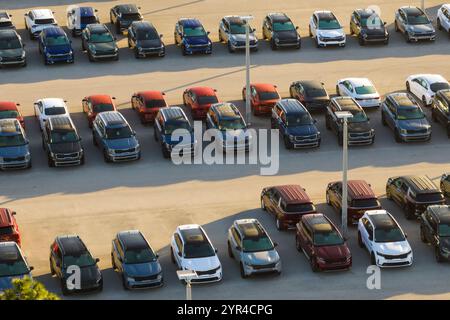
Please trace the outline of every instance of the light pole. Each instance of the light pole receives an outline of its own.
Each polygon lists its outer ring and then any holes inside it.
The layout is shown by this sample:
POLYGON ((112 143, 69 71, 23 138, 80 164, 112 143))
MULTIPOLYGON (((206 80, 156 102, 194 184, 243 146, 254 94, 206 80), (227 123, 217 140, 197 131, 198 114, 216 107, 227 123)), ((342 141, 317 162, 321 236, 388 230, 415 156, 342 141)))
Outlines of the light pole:
POLYGON ((342 119, 343 123, 343 146, 342 169, 342 210, 341 214, 342 224, 342 231, 344 238, 347 234, 347 223, 348 199, 347 182, 348 160, 348 119, 354 117, 351 113, 347 111, 338 111, 334 113, 336 114, 337 118, 342 119))
POLYGON ((421 0, 421 8, 424 12, 425 8, 425 0, 421 0))
POLYGON ((240 17, 245 21, 246 37, 245 57, 246 69, 246 82, 245 109, 246 119, 247 125, 250 125, 251 108, 250 101, 250 27, 249 23, 253 18, 253 16, 242 16, 244 17, 240 17))
POLYGON ((197 275, 195 271, 189 270, 178 270, 177 273, 177 275, 180 281, 183 281, 183 279, 186 283, 186 300, 192 300, 191 280, 197 278, 197 275))

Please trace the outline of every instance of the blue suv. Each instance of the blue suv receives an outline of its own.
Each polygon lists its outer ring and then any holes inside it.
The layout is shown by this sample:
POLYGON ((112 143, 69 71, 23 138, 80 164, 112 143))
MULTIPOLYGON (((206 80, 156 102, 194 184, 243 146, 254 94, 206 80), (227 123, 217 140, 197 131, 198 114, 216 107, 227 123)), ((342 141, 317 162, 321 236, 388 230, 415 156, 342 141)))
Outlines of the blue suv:
POLYGON ((105 162, 117 162, 124 161, 139 160, 141 156, 140 146, 135 133, 121 113, 117 111, 109 111, 98 114, 93 124, 93 142, 95 146, 99 146, 103 151, 104 158, 105 162))
POLYGON ((53 64, 59 62, 74 63, 74 55, 72 47, 71 42, 64 31, 61 27, 48 27, 43 30, 40 34, 39 39, 39 53, 43 56, 44 64, 53 64))
POLYGON ((408 93, 392 93, 387 95, 383 103, 382 102, 381 114, 382 124, 385 126, 389 126, 394 132, 396 142, 423 141, 429 141, 431 138, 431 126, 426 118, 425 114, 421 108, 408 93))
POLYGON ((154 140, 160 142, 162 153, 164 158, 170 158, 174 148, 176 145, 180 153, 195 155, 197 141, 195 139, 193 129, 184 111, 179 107, 165 107, 160 109, 156 117, 154 128, 154 140), (171 134, 177 129, 183 129, 188 131, 190 136, 176 139, 171 134), (188 140, 188 144, 184 142, 188 140))
POLYGON ((279 129, 287 149, 300 148, 319 147, 321 142, 321 135, 316 126, 316 120, 312 118, 307 109, 296 99, 280 99, 272 110, 271 121, 271 129, 279 129))
POLYGON ((0 170, 11 169, 20 169, 31 168, 31 158, 28 140, 22 127, 17 119, 0 119, 0 170))
POLYGON ((208 36, 210 31, 206 32, 203 26, 198 19, 187 18, 183 18, 178 21, 175 26, 174 36, 175 40, 175 44, 180 46, 182 50, 183 55, 191 55, 195 53, 212 54, 212 42, 208 36))

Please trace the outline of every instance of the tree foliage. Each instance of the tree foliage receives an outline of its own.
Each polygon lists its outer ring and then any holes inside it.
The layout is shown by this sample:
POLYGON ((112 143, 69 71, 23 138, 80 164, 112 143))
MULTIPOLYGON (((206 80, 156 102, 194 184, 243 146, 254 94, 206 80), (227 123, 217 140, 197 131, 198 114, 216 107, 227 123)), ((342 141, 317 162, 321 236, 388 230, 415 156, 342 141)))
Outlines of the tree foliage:
POLYGON ((0 300, 59 300, 58 296, 50 292, 45 288, 43 284, 37 281, 33 280, 29 277, 25 277, 21 279, 13 279, 13 287, 4 291, 0 296, 0 300))

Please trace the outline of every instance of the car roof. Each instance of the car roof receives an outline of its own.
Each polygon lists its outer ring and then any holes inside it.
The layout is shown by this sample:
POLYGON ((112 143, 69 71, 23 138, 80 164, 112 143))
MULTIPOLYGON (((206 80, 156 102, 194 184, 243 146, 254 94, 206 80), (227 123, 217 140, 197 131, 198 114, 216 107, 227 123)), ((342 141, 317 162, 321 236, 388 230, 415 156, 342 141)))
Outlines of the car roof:
POLYGON ((138 7, 134 4, 120 4, 116 6, 119 11, 123 13, 138 13, 139 11, 138 7))
POLYGON ((161 113, 163 113, 164 117, 166 120, 167 121, 179 120, 188 121, 186 117, 186 116, 181 108, 176 106, 172 106, 174 107, 165 107, 160 109, 161 113))
POLYGON ((368 78, 364 78, 353 77, 349 78, 344 78, 338 81, 348 81, 352 83, 353 85, 358 86, 373 86, 373 84, 368 78))
POLYGON ((15 39, 19 37, 19 36, 16 30, 12 29, 3 29, 5 30, 0 30, 0 38, 5 39, 15 39))
POLYGON ((324 214, 320 213, 315 213, 313 214, 307 214, 303 216, 303 221, 307 223, 311 228, 314 232, 327 232, 331 231, 335 229, 334 227, 324 214))
POLYGON ((13 110, 18 110, 17 106, 15 102, 5 101, 0 101, 0 111, 13 110))
POLYGON ((70 117, 68 116, 58 116, 54 117, 50 117, 48 121, 52 129, 52 130, 65 131, 74 131, 74 127, 70 117))
POLYGON ((113 104, 113 102, 111 96, 107 95, 92 95, 87 97, 94 105, 99 104, 106 104, 108 103, 113 104))
POLYGON ((238 109, 235 105, 231 103, 226 102, 224 103, 217 103, 212 105, 211 108, 217 113, 220 118, 236 118, 240 117, 240 113, 238 109))
POLYGON ((344 111, 351 111, 360 110, 362 109, 353 98, 346 96, 339 96, 337 97, 333 97, 331 100, 336 102, 341 110, 344 111))
POLYGON ((9 134, 21 132, 21 128, 20 124, 18 120, 14 118, 9 118, 5 119, 0 119, 0 134, 4 133, 9 134))
POLYGON ((368 217, 372 222, 375 228, 382 228, 380 229, 386 228, 390 229, 393 226, 398 226, 396 222, 392 216, 385 210, 370 210, 365 212, 368 217))
POLYGON ((98 33, 96 32, 100 33, 102 32, 109 31, 109 30, 105 24, 97 23, 93 24, 88 24, 87 27, 91 32, 98 33))
POLYGON ((134 21, 132 24, 132 26, 136 28, 138 30, 144 30, 155 29, 154 25, 151 23, 147 21, 134 21))
POLYGON ((265 231, 257 219, 240 219, 242 220, 237 220, 235 221, 235 225, 241 234, 244 238, 258 238, 262 236, 266 236, 267 235, 265 231))
POLYGON ((448 82, 442 75, 438 74, 414 74, 416 75, 411 75, 410 78, 421 78, 431 84, 433 83, 440 82, 448 82))
POLYGON ((94 7, 82 6, 84 7, 79 7, 80 16, 84 17, 88 17, 95 16, 95 12, 93 8, 94 7))
POLYGON ((366 181, 362 180, 349 180, 347 183, 349 193, 353 199, 371 199, 376 198, 376 196, 369 184, 366 181))
POLYGON ((413 99, 410 95, 409 93, 401 92, 395 92, 397 93, 392 93, 388 95, 393 101, 396 104, 400 106, 406 107, 407 106, 417 106, 413 99))
POLYGON ((287 113, 306 113, 307 111, 306 109, 298 100, 289 98, 290 99, 280 99, 277 104, 287 113))
POLYGON ((48 9, 33 9, 31 11, 36 19, 47 19, 54 18, 52 10, 48 9))
POLYGON ((420 15, 424 13, 420 8, 413 6, 403 6, 399 9, 402 9, 406 14, 411 15, 420 15))
POLYGON ((323 85, 320 81, 314 80, 298 80, 300 81, 296 81, 293 83, 298 83, 302 85, 305 89, 318 88, 323 89, 323 85))
POLYGON ((284 13, 278 12, 271 12, 273 13, 269 13, 268 15, 274 23, 275 22, 289 22, 290 20, 288 16, 284 13))
POLYGON ((281 185, 277 186, 272 187, 281 194, 281 196, 286 203, 287 204, 297 204, 312 203, 311 200, 303 188, 299 185, 281 185))
POLYGON ((275 85, 267 83, 252 83, 251 86, 253 86, 257 91, 270 92, 277 92, 275 85))
POLYGON ((63 99, 61 98, 42 98, 44 99, 40 99, 44 108, 55 107, 63 106, 65 107, 66 105, 63 99))
POLYGON ((11 213, 9 209, 4 208, 0 208, 0 227, 8 227, 13 225, 13 221, 11 213))
POLYGON ((411 189, 415 192, 427 192, 431 193, 440 192, 440 191, 432 181, 426 176, 412 175, 408 175, 410 176, 403 176, 403 178, 409 185, 411 189))
POLYGON ((244 25, 245 23, 241 16, 233 15, 228 15, 230 16, 225 16, 224 19, 229 22, 227 23, 233 24, 244 25))
POLYGON ((177 228, 185 244, 186 243, 193 243, 204 242, 208 242, 208 240, 200 225, 195 224, 191 224, 189 225, 182 225, 177 228))
POLYGON ((87 251, 86 247, 78 235, 65 235, 63 236, 58 236, 57 239, 59 245, 62 252, 66 255, 71 255, 76 256, 87 251))
POLYGON ((139 230, 130 230, 126 231, 122 231, 117 234, 118 239, 119 239, 124 247, 125 250, 130 250, 148 248, 148 244, 143 235, 139 230))
POLYGON ((136 93, 144 98, 144 99, 149 100, 159 99, 164 100, 163 92, 154 90, 155 91, 141 91, 136 93))
POLYGON ((97 116, 101 117, 106 124, 107 125, 109 126, 114 125, 122 125, 126 124, 126 121, 120 112, 116 111, 108 111, 98 114, 97 116))
POLYGON ((190 28, 197 27, 202 26, 202 25, 198 19, 194 18, 180 18, 179 20, 179 24, 180 24, 184 27, 192 27, 190 28))
POLYGON ((47 28, 43 29, 43 33, 47 36, 59 36, 66 35, 66 34, 62 28, 58 26, 52 26, 50 27, 45 27, 47 28))
POLYGON ((374 9, 370 8, 359 8, 354 11, 358 14, 358 15, 365 18, 373 15, 378 15, 375 11, 374 9))
POLYGON ((450 223, 450 206, 446 205, 430 205, 432 206, 428 206, 428 210, 434 215, 437 220, 437 223, 450 223))
POLYGON ((187 90, 194 92, 196 95, 203 96, 215 96, 216 94, 215 90, 213 88, 204 86, 202 87, 192 87, 187 90))

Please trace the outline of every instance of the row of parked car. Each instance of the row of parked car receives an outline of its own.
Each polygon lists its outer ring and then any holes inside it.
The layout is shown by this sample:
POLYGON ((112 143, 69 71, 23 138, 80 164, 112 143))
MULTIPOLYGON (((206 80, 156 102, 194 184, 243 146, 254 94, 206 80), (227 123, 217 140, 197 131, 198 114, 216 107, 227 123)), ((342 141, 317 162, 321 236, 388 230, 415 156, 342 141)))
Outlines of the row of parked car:
MULTIPOLYGON (((100 24, 96 9, 89 7, 69 6, 67 10, 67 27, 74 37, 81 35, 82 43, 82 50, 86 52, 90 61, 105 59, 119 60, 119 52, 115 37, 105 24, 100 24)), ((133 49, 136 58, 165 55, 165 46, 162 37, 152 23, 145 21, 138 6, 131 4, 119 4, 110 9, 110 21, 117 34, 127 33, 129 48, 133 49)), ((46 65, 61 62, 74 63, 74 56, 71 41, 58 23, 50 9, 33 9, 25 14, 25 26, 29 33, 30 39, 39 39, 39 50, 46 65)), ((211 54, 214 47, 208 33, 197 18, 182 18, 177 21, 174 32, 174 41, 181 49, 184 56, 198 53, 211 54)), ((424 11, 416 7, 406 6, 398 9, 395 15, 395 31, 403 33, 408 42, 423 40, 435 41, 436 34, 433 24, 424 11)), ((262 27, 263 40, 269 40, 272 50, 288 47, 301 48, 301 38, 297 27, 285 13, 269 13, 264 19, 262 27)), ((389 33, 385 23, 375 10, 369 8, 353 10, 350 20, 350 34, 355 35, 361 45, 376 42, 389 43, 389 33)), ((330 11, 315 11, 311 17, 309 23, 309 34, 318 47, 337 46, 346 46, 346 33, 336 16, 330 11)), ((26 55, 21 38, 16 32, 10 16, 6 11, 1 11, 0 16, 0 65, 26 65, 26 55)), ((220 20, 218 33, 220 42, 224 42, 231 53, 245 48, 247 21, 242 16, 225 16, 220 20)), ((444 4, 438 11, 436 23, 438 28, 450 34, 450 4, 444 4)), ((251 50, 255 51, 259 48, 255 29, 249 26, 251 50)))
MULTIPOLYGON (((263 188, 260 197, 262 209, 275 218, 277 230, 294 229, 296 249, 304 253, 314 271, 351 269, 352 255, 345 238, 329 218, 317 210, 304 188, 299 185, 282 185, 263 188)), ((367 182, 363 180, 349 180, 348 185, 348 223, 357 225, 357 240, 360 247, 368 250, 371 264, 381 267, 393 267, 410 266, 413 262, 413 253, 406 234, 393 216, 381 207, 379 200, 367 182)), ((444 174, 441 178, 441 190, 426 176, 403 176, 389 178, 386 185, 386 197, 396 202, 404 212, 407 219, 420 219, 420 239, 433 247, 437 262, 450 260, 450 206, 445 205, 445 197, 450 196, 450 175, 444 174)), ((164 282, 163 270, 158 260, 159 256, 139 230, 119 231, 111 242, 111 266, 120 276, 124 289, 131 289, 162 286, 164 282)), ((257 219, 240 219, 234 221, 227 233, 227 255, 238 263, 242 278, 261 273, 281 274, 282 270, 281 258, 276 249, 278 244, 272 240, 267 231, 257 219)), ((79 291, 102 290, 103 278, 98 265, 99 259, 94 258, 84 243, 78 235, 57 236, 50 247, 49 261, 51 274, 59 279, 63 294, 79 291), (74 265, 81 271, 81 285, 77 288, 72 286, 71 277, 74 265)), ((178 269, 195 271, 197 275, 192 283, 218 282, 222 280, 223 271, 216 249, 201 225, 191 224, 177 227, 170 240, 170 258, 178 269)), ((33 268, 29 266, 21 251, 21 235, 15 218, 16 212, 3 207, 0 211, 0 291, 10 287, 12 279, 30 275, 33 268)), ((326 190, 326 202, 340 214, 342 209, 342 181, 328 183, 326 190)))
MULTIPOLYGON (((317 81, 296 81, 291 84, 289 90, 291 98, 282 99, 275 85, 260 83, 250 84, 250 105, 254 115, 270 115, 271 127, 278 130, 286 148, 318 148, 321 143, 321 134, 311 113, 324 111, 326 128, 335 133, 339 144, 343 144, 343 122, 337 115, 342 111, 348 111, 353 115, 348 121, 348 145, 369 145, 375 142, 375 132, 365 111, 369 108, 381 108, 381 123, 393 130, 396 142, 427 141, 431 139, 432 129, 420 104, 432 107, 432 120, 443 124, 450 137, 450 85, 446 79, 437 74, 417 74, 406 78, 406 92, 387 93, 383 101, 371 80, 364 78, 346 78, 338 80, 336 87, 337 97, 330 97, 323 84, 317 81)), ((164 157, 169 158, 177 152, 194 155, 201 146, 195 138, 193 126, 182 108, 177 106, 169 107, 161 91, 143 91, 134 93, 131 98, 131 106, 137 113, 142 123, 153 123, 154 137, 159 143, 164 157), (176 129, 184 129, 187 136, 182 141, 172 135, 176 129)), ((141 157, 140 145, 135 132, 122 114, 118 112, 114 102, 115 98, 107 95, 92 95, 82 99, 82 109, 92 130, 92 142, 101 149, 106 162, 137 160, 141 157)), ((233 103, 220 102, 216 89, 208 87, 192 87, 183 92, 183 103, 194 119, 204 120, 207 129, 218 129, 222 134, 215 137, 217 146, 221 151, 249 151, 252 146, 252 134, 242 114, 233 103)), ((85 158, 80 136, 71 118, 66 102, 60 98, 46 98, 35 101, 34 110, 42 135, 42 145, 47 154, 49 166, 82 165, 85 158)), ((24 129, 26 124, 15 102, 0 102, 0 169, 31 168, 31 157, 24 129)), ((242 98, 246 99, 246 87, 242 91, 242 98)))

